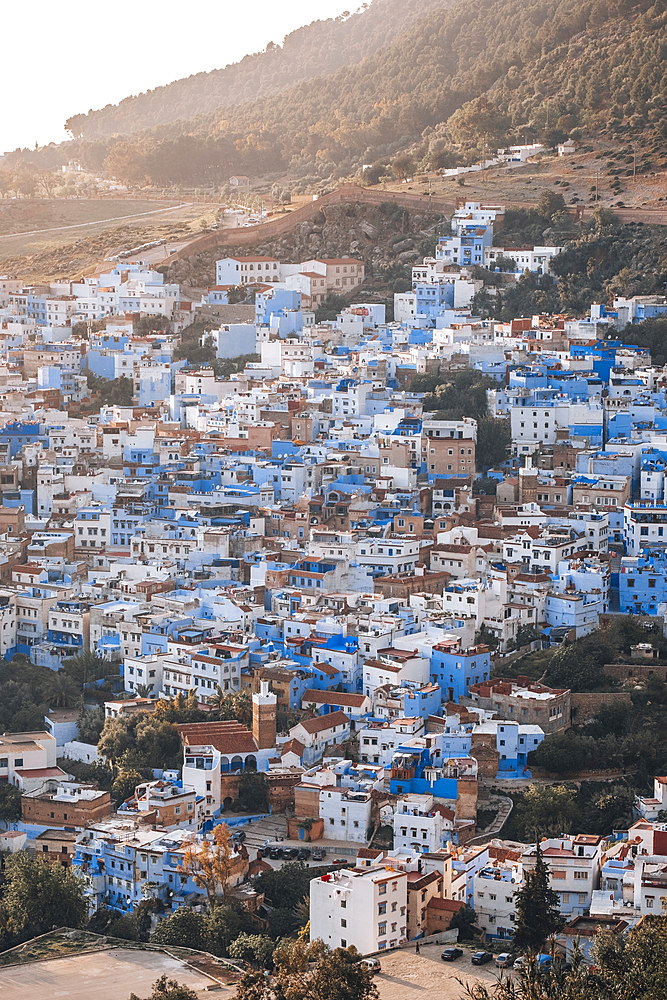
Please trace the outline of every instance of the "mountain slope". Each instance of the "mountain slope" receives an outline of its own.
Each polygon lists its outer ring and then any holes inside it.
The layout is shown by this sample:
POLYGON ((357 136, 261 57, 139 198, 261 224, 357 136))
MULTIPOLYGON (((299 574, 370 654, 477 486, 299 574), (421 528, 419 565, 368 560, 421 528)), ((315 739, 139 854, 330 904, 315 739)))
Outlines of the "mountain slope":
POLYGON ((433 8, 445 6, 449 0, 421 0, 418 5, 399 0, 374 0, 350 16, 315 21, 288 34, 281 45, 271 43, 264 52, 249 55, 239 62, 208 73, 200 73, 139 95, 128 97, 118 104, 70 117, 65 125, 74 137, 94 140, 120 134, 128 135, 141 130, 266 97, 291 87, 296 83, 335 72, 340 67, 354 64, 387 44, 412 27, 416 20, 428 14, 433 8))
MULTIPOLYGON (((133 182, 147 175, 155 184, 222 182, 234 171, 263 177, 287 173, 313 181, 352 174, 363 164, 411 146, 425 165, 436 149, 471 155, 489 145, 524 135, 526 131, 555 140, 576 128, 653 140, 657 153, 667 134, 667 76, 662 72, 667 51, 667 17, 664 0, 635 4, 630 0, 532 0, 470 0, 434 10, 382 49, 329 75, 302 82, 265 99, 159 125, 124 138, 107 138, 94 143, 80 141, 44 151, 45 158, 77 156, 94 170, 104 164, 112 175, 133 182)), ((419 5, 404 0, 403 7, 412 12, 419 5)), ((25 154, 34 163, 43 153, 25 154)))

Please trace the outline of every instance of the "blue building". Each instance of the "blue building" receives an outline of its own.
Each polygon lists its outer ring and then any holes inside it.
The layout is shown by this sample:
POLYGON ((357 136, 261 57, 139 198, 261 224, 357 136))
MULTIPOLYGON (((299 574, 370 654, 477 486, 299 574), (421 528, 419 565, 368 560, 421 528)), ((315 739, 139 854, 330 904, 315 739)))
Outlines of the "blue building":
POLYGON ((470 684, 477 683, 488 680, 490 672, 490 649, 484 645, 473 647, 463 651, 452 643, 439 643, 432 648, 430 672, 431 679, 440 686, 442 699, 446 701, 458 703, 462 696, 467 696, 470 684))
POLYGON ((627 614, 662 615, 665 611, 659 607, 667 600, 667 555, 664 548, 657 546, 643 550, 640 556, 622 557, 619 578, 619 591, 620 611, 627 614))

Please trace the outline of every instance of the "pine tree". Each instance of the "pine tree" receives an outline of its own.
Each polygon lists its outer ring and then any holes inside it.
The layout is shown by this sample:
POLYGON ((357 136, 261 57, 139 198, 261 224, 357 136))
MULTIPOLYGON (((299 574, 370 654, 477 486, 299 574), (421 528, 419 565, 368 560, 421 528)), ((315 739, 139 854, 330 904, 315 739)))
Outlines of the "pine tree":
POLYGON ((550 871, 543 858, 538 840, 535 867, 531 872, 524 869, 523 884, 515 895, 516 917, 514 944, 516 948, 538 951, 548 937, 555 933, 563 926, 563 920, 559 911, 559 896, 549 885, 550 871))

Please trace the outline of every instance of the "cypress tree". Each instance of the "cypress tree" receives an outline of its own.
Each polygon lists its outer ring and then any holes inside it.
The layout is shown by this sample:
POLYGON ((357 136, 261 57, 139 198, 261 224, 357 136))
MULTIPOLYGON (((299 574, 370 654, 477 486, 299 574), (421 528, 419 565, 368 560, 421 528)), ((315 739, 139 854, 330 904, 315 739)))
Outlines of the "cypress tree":
POLYGON ((549 887, 550 871, 542 856, 539 840, 537 846, 535 868, 531 871, 524 870, 523 883, 515 896, 516 915, 514 945, 518 948, 530 951, 538 951, 550 935, 558 931, 563 925, 564 921, 560 914, 558 894, 549 887))

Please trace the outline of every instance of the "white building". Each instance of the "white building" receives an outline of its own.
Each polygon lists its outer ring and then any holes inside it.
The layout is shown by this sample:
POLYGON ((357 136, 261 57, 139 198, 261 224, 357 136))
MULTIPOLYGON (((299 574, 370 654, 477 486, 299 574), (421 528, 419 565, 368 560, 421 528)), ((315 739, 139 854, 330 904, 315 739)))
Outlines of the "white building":
POLYGON ((345 787, 327 786, 320 791, 319 815, 324 822, 324 835, 327 839, 344 840, 366 844, 370 825, 371 813, 371 796, 369 792, 357 791, 345 787))
MULTIPOLYGON (((604 844, 604 840, 600 835, 580 835, 545 839, 540 844, 542 855, 551 872, 550 885, 559 895, 561 913, 568 918, 588 914, 590 908, 592 892, 598 889, 600 881, 601 862, 604 844)), ((522 854, 522 864, 524 872, 532 870, 535 865, 536 849, 534 845, 522 854)))
POLYGON ((407 872, 382 867, 361 871, 342 870, 321 876, 310 883, 310 941, 320 939, 331 948, 354 946, 363 956, 397 946, 406 940, 407 920, 407 872))
POLYGON ((398 799, 396 811, 393 818, 394 838, 394 850, 410 854, 415 851, 421 853, 434 853, 444 846, 451 837, 454 822, 443 814, 442 807, 434 806, 434 797, 429 794, 408 793, 398 799))

